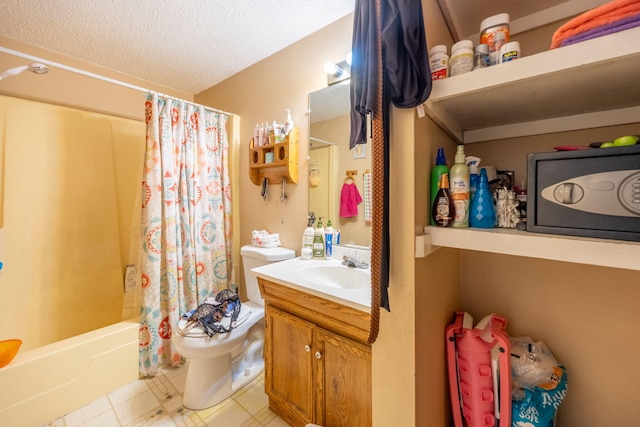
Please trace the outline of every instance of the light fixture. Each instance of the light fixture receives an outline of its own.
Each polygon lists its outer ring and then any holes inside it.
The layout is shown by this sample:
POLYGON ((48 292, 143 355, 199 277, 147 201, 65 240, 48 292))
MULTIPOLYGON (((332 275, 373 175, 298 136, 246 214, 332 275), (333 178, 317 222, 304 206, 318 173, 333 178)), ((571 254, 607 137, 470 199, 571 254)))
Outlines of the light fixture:
POLYGON ((350 66, 347 61, 343 61, 337 64, 330 62, 326 62, 324 66, 324 70, 327 74, 327 84, 330 85, 346 80, 350 78, 350 66))
POLYGON ((35 74, 45 74, 48 72, 48 68, 44 65, 40 63, 34 63, 30 65, 25 65, 12 68, 1 73, 0 74, 0 81, 8 77, 15 76, 27 70, 31 71, 35 74))

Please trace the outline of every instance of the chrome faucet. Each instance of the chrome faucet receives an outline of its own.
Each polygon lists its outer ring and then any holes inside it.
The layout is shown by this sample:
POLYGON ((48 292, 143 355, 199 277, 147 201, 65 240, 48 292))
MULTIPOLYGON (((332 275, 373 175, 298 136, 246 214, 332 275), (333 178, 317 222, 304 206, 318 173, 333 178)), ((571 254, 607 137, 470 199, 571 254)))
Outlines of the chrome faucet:
POLYGON ((366 269, 370 266, 365 262, 357 260, 357 258, 353 256, 345 255, 343 256, 343 260, 342 265, 344 265, 348 267, 351 267, 363 269, 366 269))

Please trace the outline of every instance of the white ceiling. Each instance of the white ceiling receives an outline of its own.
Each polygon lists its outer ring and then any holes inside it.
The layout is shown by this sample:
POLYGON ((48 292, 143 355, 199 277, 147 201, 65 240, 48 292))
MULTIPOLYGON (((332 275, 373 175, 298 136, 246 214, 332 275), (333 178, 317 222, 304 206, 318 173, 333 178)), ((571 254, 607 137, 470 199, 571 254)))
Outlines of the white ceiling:
POLYGON ((355 0, 98 0, 2 0, 0 4, 0 35, 78 58, 158 84, 195 95, 354 11, 355 0))

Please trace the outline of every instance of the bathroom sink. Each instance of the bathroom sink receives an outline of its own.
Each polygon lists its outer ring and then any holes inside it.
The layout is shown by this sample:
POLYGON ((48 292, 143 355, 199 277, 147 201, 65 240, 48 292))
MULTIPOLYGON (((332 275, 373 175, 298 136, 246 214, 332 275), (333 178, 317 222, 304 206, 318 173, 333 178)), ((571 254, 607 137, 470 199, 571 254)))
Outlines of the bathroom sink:
POLYGON ((371 290, 371 283, 370 268, 363 269, 342 265, 342 256, 336 256, 335 258, 326 260, 304 260, 299 257, 252 269, 252 273, 258 277, 322 297, 366 312, 370 312, 371 290))
POLYGON ((355 289, 370 288, 371 279, 369 269, 359 269, 338 264, 323 265, 323 263, 316 263, 312 264, 301 264, 296 267, 297 273, 301 275, 306 280, 314 283, 320 286, 325 286, 346 289, 355 289))

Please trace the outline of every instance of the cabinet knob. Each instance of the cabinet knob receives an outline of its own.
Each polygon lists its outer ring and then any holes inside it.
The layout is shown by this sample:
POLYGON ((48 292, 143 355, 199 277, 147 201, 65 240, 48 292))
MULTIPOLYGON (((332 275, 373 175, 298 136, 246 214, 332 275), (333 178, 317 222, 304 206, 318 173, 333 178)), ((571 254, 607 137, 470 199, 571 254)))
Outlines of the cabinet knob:
POLYGON ((316 353, 315 351, 315 355, 316 359, 321 359, 322 357, 321 353, 317 351, 316 353))
POLYGON ((310 346, 308 345, 306 345, 304 349, 305 349, 306 352, 310 352, 311 350, 310 346))

